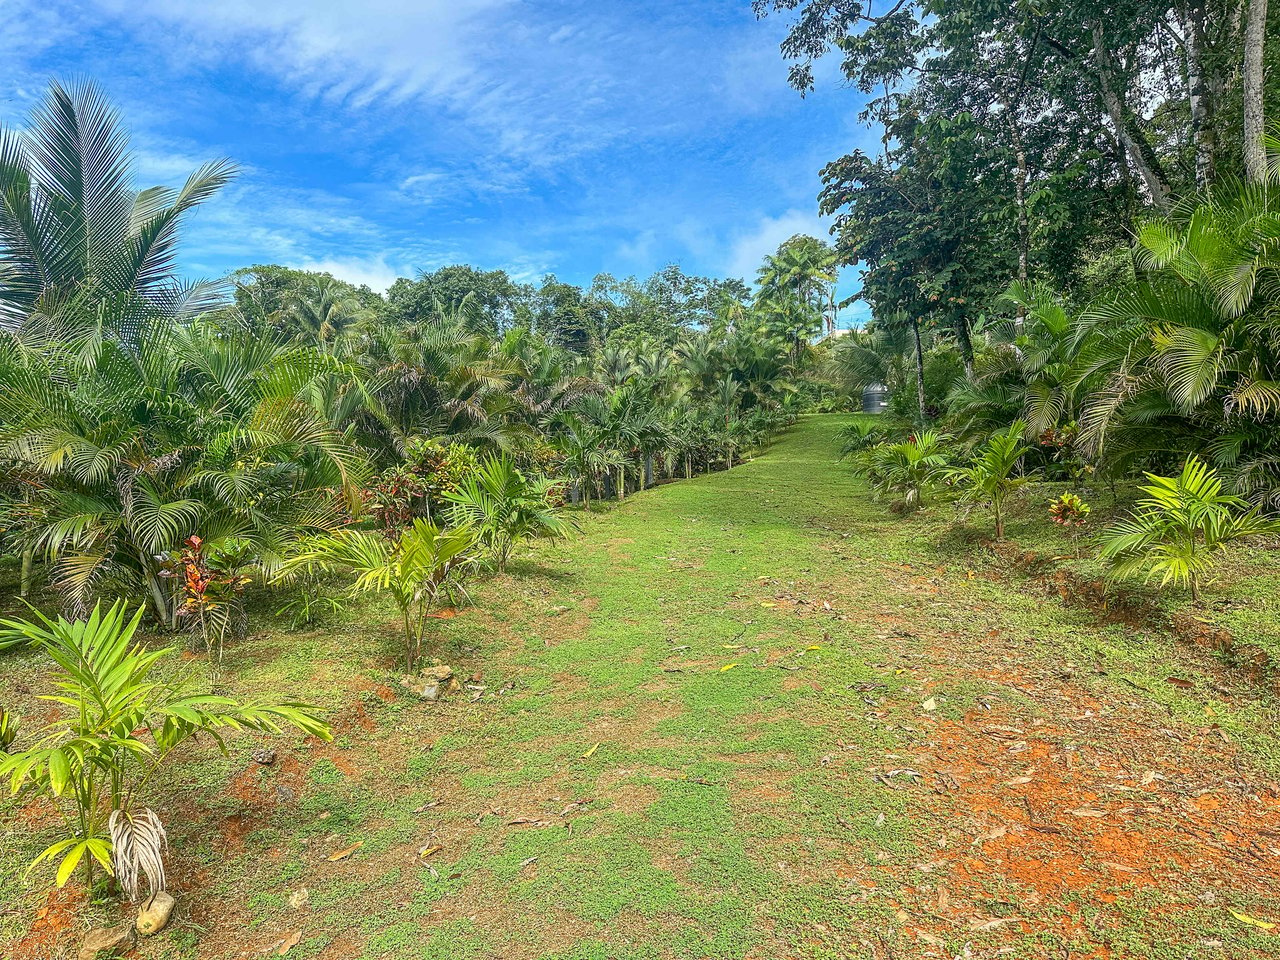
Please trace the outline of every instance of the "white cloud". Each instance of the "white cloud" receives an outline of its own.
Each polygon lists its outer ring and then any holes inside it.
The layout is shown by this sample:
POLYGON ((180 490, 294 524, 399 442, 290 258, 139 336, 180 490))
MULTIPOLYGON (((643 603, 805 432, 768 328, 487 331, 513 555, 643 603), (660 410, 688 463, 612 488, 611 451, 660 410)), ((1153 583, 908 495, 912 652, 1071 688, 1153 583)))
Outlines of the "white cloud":
POLYGON ((731 243, 724 267, 726 275, 753 280, 765 256, 774 253, 782 242, 797 234, 806 234, 823 239, 827 238, 827 229, 816 214, 792 208, 781 215, 762 217, 752 229, 740 235, 731 243))
POLYGON ((315 260, 305 259, 283 264, 298 269, 329 273, 335 277, 356 285, 366 285, 376 292, 383 292, 394 283, 398 277, 412 277, 415 271, 406 264, 397 265, 388 264, 387 255, 376 255, 368 258, 353 258, 335 257, 315 260))
POLYGON ((337 102, 351 100, 356 106, 378 99, 398 103, 419 95, 441 96, 457 90, 469 77, 486 42, 481 16, 514 5, 514 0, 336 0, 218 0, 99 0, 99 5, 114 16, 168 37, 186 53, 194 50, 215 61, 239 53, 260 69, 291 80, 318 96, 337 102))

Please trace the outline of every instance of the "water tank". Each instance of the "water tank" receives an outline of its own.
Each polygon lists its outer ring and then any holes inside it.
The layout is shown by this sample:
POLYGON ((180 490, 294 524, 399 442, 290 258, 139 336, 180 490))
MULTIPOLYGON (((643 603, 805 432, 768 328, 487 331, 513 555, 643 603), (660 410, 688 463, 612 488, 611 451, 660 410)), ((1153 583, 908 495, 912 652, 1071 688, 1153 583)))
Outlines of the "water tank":
POLYGON ((875 383, 865 387, 862 392, 862 412, 866 414, 880 414, 887 410, 890 397, 889 389, 883 384, 875 383))

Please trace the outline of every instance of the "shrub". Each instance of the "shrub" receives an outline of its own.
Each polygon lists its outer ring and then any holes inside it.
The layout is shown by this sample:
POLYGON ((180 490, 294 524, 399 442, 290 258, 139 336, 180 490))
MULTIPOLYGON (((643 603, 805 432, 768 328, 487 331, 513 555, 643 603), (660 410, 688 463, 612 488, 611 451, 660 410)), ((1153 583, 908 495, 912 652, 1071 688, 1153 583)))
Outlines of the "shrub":
POLYGON ((347 529, 315 540, 283 565, 280 576, 287 577, 296 571, 314 572, 347 569, 358 575, 350 590, 352 594, 386 592, 391 596, 401 615, 404 632, 406 669, 412 673, 418 661, 429 615, 441 597, 451 596, 455 591, 465 594, 464 579, 475 563, 472 551, 476 543, 476 534, 468 525, 445 531, 420 517, 393 541, 378 533, 347 529))
POLYGON ((1007 428, 992 435, 978 451, 969 466, 950 471, 947 478, 959 489, 963 500, 990 503, 994 514, 995 540, 1002 541, 1004 534, 1003 506, 1007 496, 1028 479, 1013 475, 1019 462, 1030 448, 1024 445, 1021 438, 1027 426, 1021 421, 1016 421, 1007 428))
POLYGON ((410 441, 403 463, 382 472, 362 493, 366 507, 378 520, 383 530, 390 535, 396 535, 418 518, 433 519, 440 509, 447 505, 446 495, 456 490, 465 478, 479 467, 479 459, 475 450, 465 444, 432 439, 410 441))
POLYGON ((853 420, 839 431, 838 438, 842 443, 838 458, 843 460, 863 450, 880 442, 884 439, 884 432, 876 422, 867 416, 859 416, 853 420))
POLYGON ((466 478, 456 491, 446 494, 453 507, 452 520, 475 530, 480 543, 488 553, 499 571, 504 571, 514 547, 522 541, 535 538, 552 539, 567 536, 573 527, 557 513, 554 502, 558 500, 558 484, 545 479, 528 479, 505 454, 486 459, 477 471, 466 478))
POLYGON ((1260 515, 1257 507, 1250 509, 1243 499, 1222 492, 1222 481, 1213 469, 1192 456, 1178 477, 1163 477, 1148 473, 1149 484, 1139 488, 1148 495, 1138 502, 1136 513, 1113 526, 1100 554, 1110 564, 1112 577, 1143 577, 1147 582, 1159 576, 1161 588, 1174 584, 1188 586, 1193 600, 1199 602, 1204 576, 1213 568, 1219 555, 1231 541, 1280 530, 1280 523, 1260 515))
POLYGON ((922 431, 899 443, 884 442, 864 449, 854 460, 855 474, 864 477, 877 495, 895 498, 894 507, 904 512, 911 512, 923 506, 928 493, 940 483, 945 476, 948 460, 942 446, 946 438, 933 431, 922 431))
POLYGON ((0 620, 0 632, 42 646, 54 662, 57 694, 41 698, 71 709, 45 727, 32 747, 0 757, 0 776, 8 777, 14 794, 27 784, 68 808, 69 835, 46 848, 30 866, 57 859, 56 883, 61 887, 81 863, 91 884, 95 862, 116 876, 125 895, 137 900, 139 869, 148 876, 154 891, 165 886, 160 849, 166 836, 159 817, 138 802, 148 782, 182 742, 205 732, 225 751, 221 731, 239 728, 277 732, 287 725, 328 740, 332 736, 313 708, 294 702, 269 700, 242 702, 205 693, 188 693, 186 680, 157 676, 157 664, 176 653, 175 648, 148 650, 133 640, 144 610, 140 607, 132 616, 122 602, 104 612, 97 606, 86 621, 50 620, 37 613, 37 621, 0 620))
POLYGON ((1051 501, 1049 511, 1052 521, 1068 530, 1072 537, 1075 556, 1080 557, 1079 540, 1080 532, 1087 522, 1091 509, 1089 505, 1076 494, 1068 492, 1051 501))

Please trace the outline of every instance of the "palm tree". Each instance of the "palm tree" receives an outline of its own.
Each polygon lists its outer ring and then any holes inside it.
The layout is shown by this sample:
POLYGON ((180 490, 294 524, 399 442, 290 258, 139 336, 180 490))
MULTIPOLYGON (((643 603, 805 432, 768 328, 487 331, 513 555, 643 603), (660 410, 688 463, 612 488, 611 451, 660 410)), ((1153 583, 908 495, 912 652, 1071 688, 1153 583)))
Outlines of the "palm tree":
POLYGON ((479 543, 491 554, 498 572, 504 572, 513 550, 519 542, 530 539, 556 539, 568 536, 573 527, 558 515, 552 501, 559 484, 550 478, 530 479, 520 472, 509 457, 503 454, 485 459, 476 472, 464 478, 458 490, 446 492, 445 496, 453 505, 453 522, 474 530, 479 543))
POLYGON ((520 408, 510 388, 516 369, 483 335, 473 332, 462 305, 422 321, 393 327, 373 319, 359 325, 349 348, 365 372, 365 377, 383 414, 379 421, 365 423, 371 439, 392 461, 402 455, 408 439, 423 436, 446 436, 499 448, 509 447, 520 428, 520 408))
POLYGON ((404 635, 406 669, 412 673, 418 663, 430 614, 440 599, 456 592, 464 592, 463 581, 475 562, 472 553, 477 534, 464 525, 446 531, 419 517, 393 542, 380 533, 347 529, 321 536, 307 543, 282 566, 278 576, 285 579, 298 571, 326 571, 341 569, 355 573, 357 578, 351 588, 352 593, 388 593, 401 614, 404 635))
POLYGON ((224 338, 198 323, 188 328, 150 327, 135 352, 111 339, 81 351, 53 343, 36 352, 12 337, 0 345, 0 377, 9 388, 0 393, 0 456, 43 480, 35 491, 27 537, 54 562, 54 579, 74 608, 82 608, 111 583, 144 591, 161 623, 176 624, 177 603, 164 582, 166 559, 191 534, 198 533, 211 545, 230 538, 250 540, 260 563, 274 567, 297 536, 332 528, 341 521, 330 490, 343 489, 352 498, 364 466, 360 455, 306 398, 316 368, 307 353, 260 340, 224 338))
POLYGON ((1005 318, 974 327, 974 334, 984 334, 990 349, 975 361, 974 375, 961 381, 947 396, 948 411, 965 425, 957 431, 961 436, 993 430, 1016 419, 1025 420, 1030 434, 1039 435, 1052 428, 1078 419, 1080 397, 1088 394, 1090 385, 1082 382, 1079 356, 1082 343, 1079 322, 1069 314, 1061 299, 1044 283, 1013 283, 1003 299, 1017 308, 1018 318, 1005 318))
POLYGON ((759 293, 757 302, 771 319, 771 326, 784 332, 793 346, 795 361, 799 363, 804 343, 815 333, 825 309, 830 306, 831 314, 827 321, 828 334, 835 328, 835 305, 834 293, 837 276, 838 256, 830 246, 815 238, 799 235, 785 242, 776 253, 767 257, 758 274, 759 293))
POLYGON ((102 92, 89 82, 66 87, 54 81, 24 128, 0 131, 0 326, 54 339, 69 337, 112 338, 136 348, 145 328, 157 318, 190 318, 217 302, 217 288, 205 283, 183 283, 173 276, 179 229, 184 216, 223 187, 234 176, 235 166, 225 159, 211 162, 194 171, 180 189, 157 187, 135 191, 127 133, 102 92))
POLYGON ((348 286, 329 276, 320 276, 297 288, 291 290, 286 302, 290 325, 296 329, 301 340, 315 346, 322 352, 332 352, 335 342, 352 326, 366 316, 367 312, 350 292, 348 286))
POLYGON ((1079 381, 1093 376, 1099 382, 1082 414, 1083 436, 1092 449, 1118 465, 1138 462, 1165 463, 1173 457, 1201 454, 1222 469, 1238 493, 1258 503, 1280 504, 1280 317, 1280 245, 1276 240, 1280 218, 1280 150, 1272 150, 1275 162, 1268 180, 1257 183, 1222 182, 1201 197, 1182 203, 1170 217, 1146 223, 1139 231, 1136 258, 1145 275, 1135 287, 1112 300, 1090 308, 1082 318, 1079 381))

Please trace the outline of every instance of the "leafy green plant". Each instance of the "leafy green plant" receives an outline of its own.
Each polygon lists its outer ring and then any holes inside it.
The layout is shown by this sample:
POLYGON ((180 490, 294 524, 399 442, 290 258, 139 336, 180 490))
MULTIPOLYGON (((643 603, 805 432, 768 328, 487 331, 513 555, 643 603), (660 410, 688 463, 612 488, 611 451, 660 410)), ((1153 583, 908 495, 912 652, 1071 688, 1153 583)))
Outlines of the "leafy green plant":
POLYGON ((345 569, 358 574, 350 593, 388 593, 401 613, 404 634, 406 668, 412 673, 418 661, 430 613, 440 599, 458 592, 465 596, 464 579, 475 564, 476 533, 467 525, 445 530, 419 517, 393 541, 376 532, 347 530, 315 539, 281 567, 281 578, 298 571, 314 572, 345 569))
POLYGON ((277 615, 288 616, 292 629, 298 629, 314 626, 326 618, 343 612, 347 607, 341 598, 333 596, 321 587, 317 577, 307 577, 304 582, 295 587, 295 595, 291 598, 276 611, 277 615))
POLYGON ((1260 515, 1258 507, 1250 508, 1244 499, 1222 492, 1222 481, 1214 469, 1192 456, 1176 478, 1146 474, 1150 483, 1140 488, 1147 496, 1138 502, 1136 513, 1112 526, 1100 556, 1110 564, 1112 577, 1141 577, 1148 581, 1158 577, 1162 588, 1172 584, 1189 587, 1193 601, 1199 602, 1204 578, 1228 544, 1243 538, 1280 531, 1280 522, 1260 515))
POLYGON ((884 439, 884 432, 880 426, 868 416, 859 416, 840 430, 838 437, 842 444, 839 454, 840 459, 844 459, 880 442, 884 439))
POLYGON ((17 717, 0 706, 0 753, 7 753, 17 738, 19 726, 19 721, 17 717))
POLYGON ((895 498, 894 506, 903 512, 911 512, 923 506, 928 493, 944 479, 949 460, 942 447, 946 437, 931 430, 920 432, 899 443, 881 443, 867 448, 854 459, 854 472, 865 479, 877 495, 895 498))
POLYGON ((1014 475, 1019 462, 1029 449, 1021 440, 1027 426, 1021 421, 1016 421, 1007 428, 992 435, 978 451, 967 467, 955 469, 948 473, 948 480, 961 491, 961 500, 978 503, 989 503, 993 510, 996 541, 1002 541, 1004 536, 1004 504, 1010 493, 1026 482, 1027 477, 1014 475))
POLYGON ((516 545, 526 540, 538 538, 553 539, 567 536, 572 530, 571 524, 558 514, 552 499, 559 484, 547 479, 530 479, 517 469, 513 461, 505 454, 485 459, 476 472, 464 479, 457 490, 444 495, 453 505, 453 518, 456 523, 474 528, 480 544, 490 556, 499 571, 504 571, 516 545))
POLYGON ((216 650, 218 661, 222 660, 224 641, 229 633, 239 640, 247 633, 247 620, 243 599, 244 588, 251 580, 243 571, 251 562, 252 554, 247 544, 232 540, 220 548, 209 549, 201 537, 193 535, 183 541, 183 549, 173 555, 170 568, 161 572, 180 579, 182 602, 178 609, 179 620, 187 620, 200 635, 207 654, 212 658, 216 650))
POLYGON ((69 709, 45 726, 29 749, 0 756, 0 777, 8 777, 13 793, 27 787, 50 796, 64 818, 67 835, 44 850, 30 866, 57 860, 56 883, 62 887, 81 863, 91 884, 95 862, 114 875, 127 897, 137 900, 139 871, 147 875, 153 889, 164 889, 163 864, 159 854, 166 838, 159 817, 139 803, 147 785, 182 742, 204 732, 226 752, 222 734, 230 728, 277 732, 288 726, 327 740, 332 736, 314 708, 291 701, 259 700, 242 702, 206 693, 189 693, 186 679, 168 679, 156 668, 176 652, 175 648, 148 650, 134 640, 144 609, 132 613, 119 602, 104 612, 99 604, 85 621, 50 620, 37 612, 34 621, 0 620, 0 636, 19 636, 43 648, 53 661, 56 693, 40 698, 69 709))

